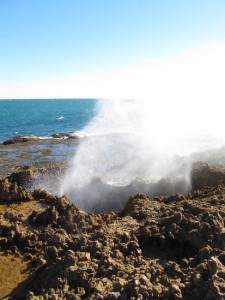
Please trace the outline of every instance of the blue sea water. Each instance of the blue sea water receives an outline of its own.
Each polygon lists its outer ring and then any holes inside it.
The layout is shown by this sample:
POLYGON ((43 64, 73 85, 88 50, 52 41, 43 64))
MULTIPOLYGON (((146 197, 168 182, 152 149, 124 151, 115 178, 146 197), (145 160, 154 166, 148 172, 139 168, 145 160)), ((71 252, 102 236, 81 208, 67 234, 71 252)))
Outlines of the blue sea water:
POLYGON ((98 100, 92 99, 33 99, 31 100, 25 99, 23 100, 0 100, 0 141, 4 141, 18 135, 35 135, 43 137, 46 137, 56 133, 65 133, 81 131, 96 114, 98 100))

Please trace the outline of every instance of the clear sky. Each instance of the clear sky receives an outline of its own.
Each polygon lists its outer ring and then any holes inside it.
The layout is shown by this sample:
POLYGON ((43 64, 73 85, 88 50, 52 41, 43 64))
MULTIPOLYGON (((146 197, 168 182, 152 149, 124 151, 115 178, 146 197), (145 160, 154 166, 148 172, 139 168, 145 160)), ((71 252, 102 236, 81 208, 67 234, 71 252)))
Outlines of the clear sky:
MULTIPOLYGON (((135 72, 146 61, 153 61, 171 55, 175 55, 192 49, 214 44, 219 45, 225 41, 225 0, 88 0, 0 0, 0 98, 47 97, 98 97, 105 96, 103 85, 108 88, 108 93, 114 90, 114 86, 110 85, 121 73, 126 77, 131 69, 135 72), (60 91, 56 89, 60 85, 60 91), (100 78, 103 82, 99 82, 100 78)), ((127 87, 125 77, 123 88, 127 87)), ((134 85, 135 80, 129 83, 134 85)), ((122 95, 126 94, 121 90, 122 95)))

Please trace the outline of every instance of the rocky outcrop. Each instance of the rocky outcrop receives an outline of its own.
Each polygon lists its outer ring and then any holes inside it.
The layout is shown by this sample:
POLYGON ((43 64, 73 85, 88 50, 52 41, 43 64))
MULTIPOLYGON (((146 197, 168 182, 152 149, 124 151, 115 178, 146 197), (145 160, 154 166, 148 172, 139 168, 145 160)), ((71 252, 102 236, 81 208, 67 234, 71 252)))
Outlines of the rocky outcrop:
MULTIPOLYGON (((34 142, 38 141, 39 139, 43 139, 43 137, 42 137, 35 135, 29 135, 25 136, 21 135, 19 135, 7 140, 6 140, 1 144, 6 145, 11 145, 23 143, 34 142)), ((53 139, 78 139, 83 136, 82 135, 78 133, 74 132, 76 133, 56 133, 44 138, 46 139, 52 138, 53 139)))
POLYGON ((15 136, 14 138, 7 140, 3 142, 3 145, 10 145, 19 143, 30 142, 38 139, 38 136, 34 135, 29 135, 31 136, 15 136))
POLYGON ((40 166, 25 166, 21 167, 6 178, 12 183, 15 183, 20 186, 26 188, 30 190, 39 189, 46 189, 52 193, 57 194, 59 189, 60 183, 61 180, 65 171, 66 165, 61 163, 59 164, 52 162, 51 163, 47 163, 40 166))
POLYGON ((225 174, 224 170, 211 164, 207 162, 198 162, 193 165, 193 167, 191 173, 192 185, 192 189, 195 190, 204 188, 206 186, 215 186, 221 184, 225 184, 225 174))
POLYGON ((96 214, 82 210, 65 197, 58 197, 43 190, 37 189, 33 191, 26 189, 25 183, 45 174, 44 169, 32 168, 25 168, 0 181, 0 251, 6 255, 19 257, 27 262, 29 273, 26 279, 13 289, 9 295, 4 295, 4 299, 118 299, 183 299, 187 300, 196 299, 225 299, 225 187, 223 183, 224 173, 216 167, 206 164, 196 166, 192 173, 193 191, 187 195, 177 194, 166 196, 149 196, 139 193, 128 199, 119 212, 112 212, 96 214))
POLYGON ((186 299, 224 299, 225 275, 225 187, 222 185, 200 189, 186 195, 159 196, 152 198, 140 193, 129 199, 122 210, 118 213, 109 213, 95 214, 82 211, 65 197, 57 197, 42 190, 36 190, 30 193, 23 187, 23 192, 30 195, 26 200, 26 207, 21 203, 21 199, 15 202, 17 193, 12 189, 14 183, 7 180, 3 183, 8 186, 0 189, 4 199, 14 199, 14 205, 18 202, 18 207, 13 210, 9 205, 7 211, 0 210, 0 243, 1 251, 25 258, 28 263, 30 274, 27 279, 11 292, 7 299, 186 299))
POLYGON ((33 199, 31 194, 29 191, 22 187, 17 184, 17 182, 11 182, 7 179, 2 179, 4 180, 0 180, 0 203, 11 203, 21 201, 29 201, 33 199))
POLYGON ((79 134, 73 133, 54 133, 56 134, 51 134, 53 135, 49 136, 55 139, 79 139, 80 135, 79 137, 79 134))

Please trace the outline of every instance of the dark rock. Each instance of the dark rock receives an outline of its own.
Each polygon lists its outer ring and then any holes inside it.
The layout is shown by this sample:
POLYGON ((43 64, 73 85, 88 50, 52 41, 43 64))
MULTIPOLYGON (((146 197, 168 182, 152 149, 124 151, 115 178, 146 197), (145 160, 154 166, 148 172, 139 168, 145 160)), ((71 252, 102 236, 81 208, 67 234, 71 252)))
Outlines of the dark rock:
POLYGON ((66 133, 54 133, 56 134, 52 134, 51 137, 54 138, 58 139, 62 139, 70 137, 70 135, 66 133))
POLYGON ((34 135, 29 135, 31 136, 17 136, 11 139, 4 141, 3 144, 4 145, 16 144, 19 143, 30 142, 34 140, 37 140, 38 138, 38 137, 34 135))
POLYGON ((192 188, 194 190, 195 190, 201 189, 207 186, 213 187, 221 184, 225 184, 225 173, 218 168, 208 163, 198 162, 199 163, 195 163, 191 172, 192 188))

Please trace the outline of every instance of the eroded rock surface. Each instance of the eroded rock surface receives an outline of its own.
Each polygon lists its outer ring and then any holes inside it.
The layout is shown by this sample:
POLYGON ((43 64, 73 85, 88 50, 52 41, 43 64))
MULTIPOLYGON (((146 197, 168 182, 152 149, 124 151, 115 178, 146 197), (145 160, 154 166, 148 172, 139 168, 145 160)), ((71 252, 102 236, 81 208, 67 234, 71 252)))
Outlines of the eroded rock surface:
MULTIPOLYGON (((170 196, 162 196, 150 197, 140 193, 130 198, 118 213, 113 212, 97 214, 84 212, 65 197, 57 197, 42 190, 29 191, 17 183, 15 175, 0 181, 0 247, 3 255, 12 255, 25 259, 28 266, 29 276, 14 289, 5 299, 158 299, 225 299, 225 187, 222 180, 222 173, 213 180, 206 180, 195 171, 195 189, 187 195, 177 194, 170 196)), ((210 177, 216 170, 207 167, 204 174, 210 177)))

